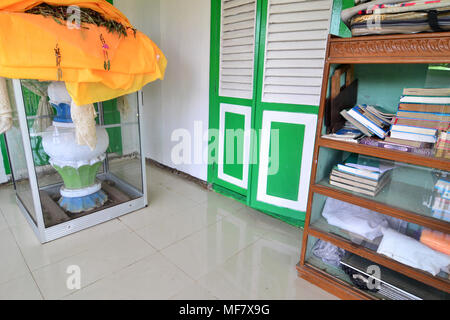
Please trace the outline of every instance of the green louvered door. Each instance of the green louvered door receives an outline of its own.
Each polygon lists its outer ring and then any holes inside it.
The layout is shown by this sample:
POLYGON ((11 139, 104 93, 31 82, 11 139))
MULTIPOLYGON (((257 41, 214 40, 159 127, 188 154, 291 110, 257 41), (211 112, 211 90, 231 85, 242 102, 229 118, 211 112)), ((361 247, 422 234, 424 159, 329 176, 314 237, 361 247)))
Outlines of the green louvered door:
POLYGON ((258 91, 255 116, 255 127, 259 133, 258 144, 256 154, 257 160, 252 168, 251 206, 273 215, 292 224, 300 226, 304 223, 309 188, 318 111, 320 99, 327 36, 329 32, 332 4, 332 0, 318 0, 314 1, 294 0, 290 1, 280 0, 265 0, 262 7, 261 35, 258 64, 258 91))
MULTIPOLYGON (((256 38, 254 42, 256 57, 251 62, 256 66, 252 73, 253 98, 247 97, 239 102, 220 93, 228 92, 225 88, 243 89, 248 88, 241 83, 237 85, 231 84, 227 80, 246 81, 243 77, 229 78, 223 75, 229 70, 218 66, 227 66, 228 59, 237 60, 231 65, 244 74, 242 61, 254 57, 245 53, 221 54, 229 49, 223 44, 227 41, 227 30, 215 30, 214 25, 218 28, 232 27, 227 21, 235 19, 234 15, 251 1, 231 0, 213 1, 212 38, 212 50, 218 50, 211 57, 211 129, 219 128, 219 132, 217 141, 218 151, 209 172, 210 182, 225 189, 219 191, 229 190, 244 196, 248 205, 295 225, 302 225, 305 217, 309 187, 318 110, 320 98, 327 36, 329 32, 333 0, 260 0, 255 4, 256 10, 255 26, 256 38), (247 174, 247 167, 236 165, 221 165, 220 161, 233 159, 246 161, 241 152, 249 152, 248 179, 242 180, 242 173, 247 174), (251 119, 251 129, 247 136, 241 130, 249 126, 247 119, 251 119), (228 14, 217 6, 226 6, 233 9, 228 14), (219 86, 219 94, 215 95, 215 84, 219 86), (219 22, 215 20, 214 16, 224 18, 219 22), (242 187, 248 182, 246 190, 242 187), (215 56, 221 57, 217 62, 215 56)), ((244 30, 233 32, 235 36, 244 37, 244 30)), ((240 20, 236 27, 250 27, 250 23, 244 24, 240 20)))
POLYGON ((240 198, 245 198, 248 194, 249 169, 251 138, 250 132, 252 127, 254 112, 254 103, 256 95, 255 84, 256 74, 255 70, 257 53, 258 27, 260 8, 257 0, 217 0, 212 2, 211 68, 210 109, 211 147, 209 171, 209 181, 213 183, 215 188, 230 192, 240 198))

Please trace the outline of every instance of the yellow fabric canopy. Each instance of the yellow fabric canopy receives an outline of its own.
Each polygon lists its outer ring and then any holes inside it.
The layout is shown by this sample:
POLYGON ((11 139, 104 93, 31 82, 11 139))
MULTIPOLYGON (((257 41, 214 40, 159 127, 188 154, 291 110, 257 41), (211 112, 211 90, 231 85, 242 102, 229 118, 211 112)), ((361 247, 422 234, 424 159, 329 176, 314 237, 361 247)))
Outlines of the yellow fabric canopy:
MULTIPOLYGON (((71 29, 49 17, 23 13, 27 10, 43 2, 30 0, 2 0, 0 4, 0 76, 9 78, 26 79, 37 79, 45 81, 64 81, 71 97, 78 106, 115 98, 139 90, 149 82, 164 78, 167 61, 161 50, 145 35, 138 31, 134 34, 133 30, 127 29, 128 37, 120 36, 116 33, 109 33, 107 29, 90 24, 83 24, 81 29, 71 29), (58 67, 55 50, 60 50, 60 63, 58 67), (110 68, 104 68, 109 62, 110 68), (62 78, 58 79, 59 71, 62 78)), ((44 2, 52 5, 61 5, 65 6, 76 5, 82 8, 90 8, 102 14, 105 18, 115 20, 127 27, 131 27, 127 18, 113 6, 104 0, 55 0, 44 2)))

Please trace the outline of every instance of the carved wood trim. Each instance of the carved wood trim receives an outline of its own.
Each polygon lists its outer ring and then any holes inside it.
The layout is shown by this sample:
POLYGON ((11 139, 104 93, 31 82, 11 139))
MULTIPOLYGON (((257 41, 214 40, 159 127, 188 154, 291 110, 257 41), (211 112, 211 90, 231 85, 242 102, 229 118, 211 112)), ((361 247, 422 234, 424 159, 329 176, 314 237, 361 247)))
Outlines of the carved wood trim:
POLYGON ((329 60, 353 59, 366 60, 357 62, 380 62, 384 59, 392 61, 392 58, 404 58, 406 62, 416 62, 418 59, 430 62, 434 62, 439 61, 443 63, 450 62, 450 33, 433 33, 426 34, 395 36, 389 36, 357 37, 345 39, 332 38, 330 45, 329 60))

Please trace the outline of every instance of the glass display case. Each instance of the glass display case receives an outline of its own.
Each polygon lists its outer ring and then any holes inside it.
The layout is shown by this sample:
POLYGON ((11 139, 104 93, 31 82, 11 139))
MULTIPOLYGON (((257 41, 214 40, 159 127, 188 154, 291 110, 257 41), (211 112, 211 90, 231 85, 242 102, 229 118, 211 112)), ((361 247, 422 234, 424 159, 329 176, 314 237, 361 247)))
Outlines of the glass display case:
POLYGON ((13 111, 13 126, 5 135, 17 201, 18 205, 41 242, 45 243, 143 208, 147 206, 147 191, 145 161, 141 132, 142 120, 140 116, 143 98, 139 92, 109 101, 94 104, 96 115, 96 145, 92 147, 78 144, 78 135, 70 117, 70 101, 58 101, 58 95, 51 96, 51 83, 48 90, 49 96, 35 94, 23 80, 7 80, 7 86, 13 111), (54 115, 40 113, 38 105, 42 99, 48 99, 54 111, 54 115), (36 121, 49 124, 49 126, 36 126, 36 121))

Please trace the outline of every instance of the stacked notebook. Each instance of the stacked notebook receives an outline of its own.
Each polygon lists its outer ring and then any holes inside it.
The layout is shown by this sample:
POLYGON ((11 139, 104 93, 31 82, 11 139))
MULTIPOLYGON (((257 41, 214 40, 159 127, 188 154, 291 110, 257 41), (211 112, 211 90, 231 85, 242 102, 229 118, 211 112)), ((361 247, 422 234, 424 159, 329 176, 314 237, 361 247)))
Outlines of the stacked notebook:
POLYGON ((363 133, 367 136, 376 136, 384 140, 390 129, 391 124, 390 122, 393 116, 393 115, 384 113, 379 110, 374 106, 362 105, 358 105, 353 108, 349 110, 344 110, 340 113, 347 121, 351 123, 363 133))
POLYGON ((392 121, 391 133, 390 138, 398 140, 429 143, 436 144, 439 131, 447 131, 450 127, 450 89, 405 89, 403 93, 396 116, 392 121))
POLYGON ((387 185, 390 180, 390 173, 394 166, 384 163, 377 159, 365 157, 361 155, 353 154, 342 164, 339 164, 333 168, 330 177, 330 184, 354 192, 370 196, 375 196, 387 185))

